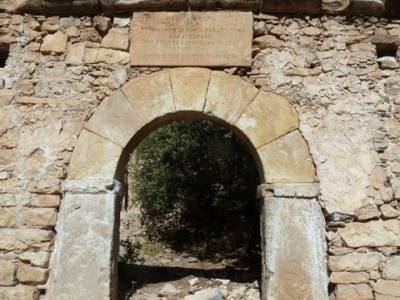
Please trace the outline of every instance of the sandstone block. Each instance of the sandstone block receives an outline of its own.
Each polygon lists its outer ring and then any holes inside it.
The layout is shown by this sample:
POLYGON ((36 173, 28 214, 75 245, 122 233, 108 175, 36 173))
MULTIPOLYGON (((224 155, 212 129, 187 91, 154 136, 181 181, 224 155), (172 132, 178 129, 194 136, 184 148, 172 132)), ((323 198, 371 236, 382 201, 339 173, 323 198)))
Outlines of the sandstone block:
POLYGON ((67 65, 79 65, 83 64, 83 59, 85 47, 85 43, 73 43, 75 44, 70 44, 67 49, 67 55, 65 61, 67 65))
POLYGON ((40 195, 35 195, 30 201, 30 206, 35 207, 59 207, 60 203, 60 196, 58 195, 42 195, 38 194, 40 195))
POLYGON ((331 283, 350 284, 354 284, 368 282, 370 277, 368 273, 366 272, 332 272, 330 276, 330 281, 331 283))
POLYGON ((65 52, 66 46, 68 40, 68 36, 62 32, 60 31, 59 31, 54 34, 50 34, 45 37, 42 45, 40 51, 44 54, 62 54, 65 52))
POLYGON ((372 271, 378 269, 380 263, 384 258, 382 254, 376 252, 372 252, 362 253, 354 252, 349 254, 337 256, 330 256, 328 265, 330 270, 334 272, 355 272, 372 271))
POLYGON ((381 213, 375 205, 370 205, 362 207, 356 211, 356 216, 357 220, 364 221, 372 219, 377 218, 381 215, 381 213))
POLYGON ((207 114, 214 116, 227 122, 233 124, 237 121, 242 113, 258 93, 258 90, 253 85, 246 82, 239 78, 223 72, 219 72, 213 71, 211 75, 204 111, 207 114))
POLYGON ((315 172, 313 162, 309 152, 308 146, 302 137, 300 133, 296 130, 277 139, 264 146, 257 149, 264 168, 264 174, 266 182, 277 183, 308 183, 315 182, 315 172))
POLYGON ((380 207, 380 211, 381 211, 384 218, 396 218, 400 216, 400 211, 396 209, 390 205, 389 204, 385 204, 381 206, 380 207))
POLYGON ((298 128, 298 122, 299 122, 296 110, 293 107, 287 100, 282 97, 272 93, 261 91, 246 109, 241 116, 236 125, 243 131, 253 144, 256 149, 279 137, 298 128))
POLYGON ((27 251, 22 253, 18 256, 21 261, 31 264, 33 266, 43 267, 47 267, 49 262, 50 256, 50 252, 44 251, 37 251, 35 252, 31 251, 27 251))
POLYGON ((79 179, 83 178, 98 179, 110 179, 114 178, 118 163, 122 150, 121 146, 99 136, 84 129, 79 138, 72 157, 68 177, 71 179, 79 179))
POLYGON ((346 244, 347 245, 354 248, 361 247, 371 247, 400 246, 400 220, 390 220, 384 221, 378 220, 380 221, 371 221, 367 223, 353 223, 347 224, 345 228, 344 228, 339 231, 340 235, 346 244))
POLYGON ((144 123, 140 120, 137 112, 133 108, 126 98, 124 94, 118 91, 109 98, 103 101, 101 105, 97 108, 96 112, 89 121, 86 126, 87 129, 123 147, 125 147, 131 138, 143 127, 144 123))
POLYGON ((182 111, 197 111, 202 112, 204 108, 207 91, 210 79, 211 72, 207 69, 199 68, 175 68, 170 71, 170 77, 175 105, 177 112, 182 111))
POLYGON ((172 91, 170 81, 169 72, 165 71, 161 71, 150 75, 135 79, 130 81, 121 88, 123 92, 138 114, 140 118, 144 123, 148 123, 159 117, 163 116, 170 113, 175 113, 175 109, 172 91))
POLYGON ((56 225, 57 215, 57 211, 53 208, 26 208, 26 207, 22 209, 21 214, 21 220, 24 225, 31 226, 42 226, 40 227, 54 226, 56 225))
POLYGON ((127 64, 129 61, 129 53, 127 52, 116 50, 111 49, 99 48, 97 53, 96 60, 95 58, 95 63, 116 64, 127 64))
POLYGON ((374 285, 373 283, 373 288, 376 293, 383 295, 395 297, 400 297, 400 281, 379 279, 374 285))
POLYGON ((15 95, 15 91, 13 90, 5 89, 1 89, 0 92, 0 108, 7 105, 11 102, 15 95))
POLYGON ((43 268, 35 267, 25 264, 20 264, 18 267, 17 274, 17 278, 21 283, 30 284, 41 284, 46 282, 48 275, 48 270, 43 268))
POLYGON ((16 206, 16 202, 15 195, 11 194, 0 194, 0 207, 11 207, 16 206))
POLYGON ((36 287, 27 285, 17 285, 19 286, 7 287, 0 287, 0 299, 5 300, 39 300, 40 294, 39 290, 36 287))
POLYGON ((335 291, 336 299, 339 300, 370 300, 374 299, 373 293, 372 290, 368 284, 339 284, 338 286, 337 284, 335 291))
POLYGON ((388 259, 382 272, 382 277, 385 279, 400 280, 400 256, 393 256, 388 259))
POLYGON ((14 208, 4 208, 0 207, 0 227, 11 227, 15 226, 16 222, 16 209, 14 208))
POLYGON ((15 283, 15 278, 16 264, 10 261, 0 261, 0 285, 3 286, 13 286, 15 283))
POLYGON ((102 43, 101 44, 102 47, 111 49, 127 51, 129 47, 129 28, 112 28, 103 39, 102 43))
POLYGON ((8 250, 6 251, 18 250, 37 249, 48 250, 51 246, 51 242, 54 236, 54 232, 40 229, 34 229, 24 228, 22 229, 0 229, 0 250, 8 250))

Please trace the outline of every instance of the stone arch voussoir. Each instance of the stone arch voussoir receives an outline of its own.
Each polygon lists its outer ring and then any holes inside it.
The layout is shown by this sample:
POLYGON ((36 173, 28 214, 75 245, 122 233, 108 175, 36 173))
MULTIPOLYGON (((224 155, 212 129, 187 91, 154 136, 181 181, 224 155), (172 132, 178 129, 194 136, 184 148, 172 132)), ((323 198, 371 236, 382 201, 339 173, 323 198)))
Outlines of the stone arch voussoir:
POLYGON ((115 178, 119 159, 126 146, 146 126, 152 123, 161 124, 164 119, 172 120, 182 117, 190 118, 194 113, 205 118, 216 119, 226 124, 247 141, 257 157, 262 181, 272 183, 307 183, 316 181, 314 166, 306 142, 298 130, 299 120, 296 110, 286 99, 273 93, 258 90, 251 84, 239 78, 221 71, 212 71, 202 68, 177 68, 158 72, 131 80, 102 103, 86 125, 79 138, 72 159, 69 174, 69 179, 106 179, 115 178))

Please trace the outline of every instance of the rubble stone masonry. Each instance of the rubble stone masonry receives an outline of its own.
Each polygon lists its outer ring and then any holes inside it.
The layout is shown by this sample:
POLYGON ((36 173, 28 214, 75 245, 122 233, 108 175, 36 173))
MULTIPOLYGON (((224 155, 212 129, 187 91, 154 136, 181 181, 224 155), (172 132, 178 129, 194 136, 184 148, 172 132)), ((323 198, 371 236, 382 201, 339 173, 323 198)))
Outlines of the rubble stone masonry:
MULTIPOLYGON (((337 300, 356 299, 400 300, 400 49, 400 19, 388 19, 383 17, 331 16, 278 16, 255 13, 252 64, 250 68, 214 68, 237 76, 261 89, 285 96, 298 111, 300 119, 300 131, 309 145, 320 184, 319 202, 325 214, 330 297, 337 300)), ((58 212, 62 198, 62 187, 77 139, 84 126, 99 104, 130 79, 160 71, 160 67, 131 67, 129 50, 132 43, 129 38, 131 17, 64 17, 0 12, 0 53, 9 54, 5 66, 0 69, 0 299, 37 300, 45 296, 49 272, 49 263, 54 245, 58 212)))

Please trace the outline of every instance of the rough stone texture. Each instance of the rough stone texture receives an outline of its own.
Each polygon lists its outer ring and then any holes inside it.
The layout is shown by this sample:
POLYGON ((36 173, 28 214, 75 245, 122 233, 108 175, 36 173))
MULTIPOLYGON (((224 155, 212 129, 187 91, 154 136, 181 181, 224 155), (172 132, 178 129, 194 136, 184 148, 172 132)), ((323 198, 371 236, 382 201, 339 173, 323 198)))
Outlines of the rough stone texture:
POLYGON ((102 179, 113 178, 115 174, 117 164, 119 160, 122 149, 121 147, 114 143, 86 130, 83 130, 78 140, 74 154, 71 160, 71 167, 69 171, 69 178, 73 179, 86 178, 96 179, 97 178, 102 179))
POLYGON ((289 132, 293 131, 298 128, 298 118, 297 113, 287 100, 280 96, 270 93, 260 92, 248 106, 241 116, 237 123, 237 125, 245 134, 256 148, 258 148, 272 141, 289 132))
MULTIPOLYGON (((400 249, 392 243, 398 220, 400 192, 399 126, 400 118, 400 69, 382 69, 377 60, 375 45, 398 44, 400 25, 398 20, 377 17, 289 16, 255 15, 252 63, 250 68, 232 68, 220 70, 264 91, 284 96, 297 110, 300 122, 299 130, 306 140, 314 162, 320 188, 319 201, 326 213, 328 250, 331 262, 342 259, 339 267, 331 272, 368 272, 370 279, 365 284, 371 287, 380 279, 400 282, 384 276, 394 276, 387 263, 400 249), (351 225, 362 207, 378 207, 381 217, 376 212, 372 219, 351 225), (346 240, 352 242, 354 247, 347 247, 346 240)), ((131 18, 75 17, 0 14, 0 44, 10 46, 10 52, 5 67, 0 69, 0 208, 3 225, 0 229, 0 262, 12 263, 16 269, 20 263, 47 269, 48 255, 53 254, 54 230, 52 225, 22 225, 23 213, 34 208, 53 208, 57 210, 64 199, 60 193, 66 177, 70 175, 71 157, 76 146, 86 143, 77 140, 82 130, 98 107, 130 80, 140 78, 162 70, 154 67, 132 68, 128 66, 129 51, 105 48, 101 45, 110 28, 128 28, 131 18), (62 31, 69 38, 64 53, 57 55, 45 54, 40 51, 46 36, 62 31)), ((15 286, 0 286, 0 299, 38 299, 38 288, 22 284, 16 280, 15 286)), ((198 102, 192 106, 200 109, 206 76, 198 76, 199 86, 193 85, 174 91, 174 71, 168 70, 170 81, 165 76, 165 87, 172 86, 172 100, 182 91, 182 95, 198 90, 198 102)), ((345 296, 349 290, 354 296, 369 297, 371 289, 355 284, 338 283, 336 291, 329 296, 336 300, 335 292, 345 296)), ((354 13, 345 1, 332 1, 343 14, 354 13)), ((76 4, 83 5, 82 1, 59 2, 53 6, 66 10, 76 4)), ((25 5, 27 1, 0 1, 0 7, 25 5)), ((386 0, 386 8, 392 12, 399 11, 398 1, 386 0)), ((91 184, 79 190, 105 194, 108 188, 101 190, 91 184)), ((375 293, 374 298, 382 300, 392 300, 398 297, 375 293)), ((139 106, 164 107, 155 101, 143 101, 139 106)), ((131 1, 117 1, 121 12, 131 5, 131 1)), ((240 5, 239 1, 222 1, 221 6, 240 5)), ((190 1, 199 5, 212 5, 213 1, 190 1)), ((168 5, 166 1, 153 1, 153 9, 159 4, 168 5)), ((111 151, 101 159, 115 159, 111 151)), ((32 8, 43 8, 38 0, 32 8)), ((175 117, 172 107, 167 114, 175 117)), ((47 284, 39 287, 45 293, 47 284)), ((185 107, 192 107, 190 103, 185 102, 185 107)), ((98 133, 101 143, 105 139, 98 133)), ((93 165, 100 163, 93 158, 93 165)), ((375 1, 363 1, 365 5, 375 1)), ((239 105, 232 92, 232 98, 239 105)))
POLYGON ((386 221, 371 221, 367 223, 351 223, 341 230, 340 231, 340 235, 346 244, 347 245, 354 248, 367 246, 372 247, 380 247, 389 246, 400 247, 400 220, 390 220, 386 221))
POLYGON ((206 96, 209 84, 211 71, 207 69, 193 68, 176 68, 171 70, 170 77, 174 100, 176 111, 197 111, 202 112, 204 108, 206 96), (193 82, 193 85, 188 85, 187 82, 193 82))
POLYGON ((393 256, 387 260, 382 272, 382 277, 385 279, 400 280, 400 256, 393 256))
POLYGON ((379 294, 387 296, 398 297, 400 297, 400 288, 399 281, 389 280, 387 280, 379 279, 373 286, 374 291, 379 294))
POLYGON ((144 124, 138 117, 132 106, 121 92, 116 92, 109 98, 102 103, 96 112, 96 113, 89 121, 85 127, 90 131, 95 133, 123 147, 124 147, 134 135, 144 124))
POLYGON ((366 284, 351 284, 345 285, 339 284, 336 288, 335 292, 336 298, 336 299, 341 300, 370 300, 374 299, 374 296, 371 288, 366 284))
POLYGON ((44 54, 49 54, 53 53, 58 54, 63 54, 65 51, 66 46, 68 38, 67 35, 60 31, 59 31, 54 34, 51 35, 47 35, 44 39, 43 43, 40 49, 40 51, 44 54))
POLYGON ((232 79, 232 76, 223 72, 212 72, 205 104, 204 112, 231 123, 234 124, 239 118, 242 113, 254 98, 259 91, 252 85, 238 78, 232 79))
POLYGON ((101 46, 107 48, 126 51, 129 47, 129 29, 127 28, 112 28, 107 34, 102 41, 101 46))
MULTIPOLYGON (((57 238, 55 255, 52 259, 51 264, 53 271, 49 280, 48 299, 114 299, 116 291, 112 276, 115 265, 110 268, 111 259, 116 246, 114 238, 115 224, 115 215, 117 207, 117 190, 112 190, 104 194, 77 194, 66 192, 62 205, 60 219, 57 225, 57 229, 60 233, 57 238), (87 218, 93 214, 95 218, 87 218)), ((87 184, 82 181, 83 186, 87 184)))
POLYGON ((161 117, 169 113, 174 113, 175 109, 169 74, 169 72, 166 71, 149 75, 145 78, 135 79, 123 86, 122 91, 125 95, 139 116, 146 124, 159 117, 161 117))
POLYGON ((28 265, 24 264, 19 264, 18 266, 17 277, 18 281, 25 284, 38 284, 45 283, 47 279, 48 275, 48 270, 37 267, 32 267, 28 265))
POLYGON ((294 183, 315 182, 315 172, 312 160, 309 154, 308 147, 298 131, 294 131, 262 147, 257 150, 260 156, 264 169, 265 178, 266 182, 277 183, 294 183))
POLYGON ((15 276, 16 266, 13 262, 9 261, 3 261, 5 262, 0 262, 0 285, 3 286, 13 286, 15 283, 15 276))
POLYGON ((324 300, 328 299, 327 289, 328 279, 325 267, 325 254, 324 219, 319 204, 314 200, 275 198, 265 198, 263 206, 262 218, 265 222, 261 230, 265 236, 265 250, 263 260, 264 277, 262 281, 264 294, 262 299, 307 299, 324 300), (296 251, 299 247, 303 251, 296 251))
POLYGON ((353 253, 345 255, 333 256, 329 257, 329 269, 334 272, 355 272, 372 271, 378 269, 380 262, 383 261, 384 256, 382 254, 375 252, 368 252, 366 253, 353 253))

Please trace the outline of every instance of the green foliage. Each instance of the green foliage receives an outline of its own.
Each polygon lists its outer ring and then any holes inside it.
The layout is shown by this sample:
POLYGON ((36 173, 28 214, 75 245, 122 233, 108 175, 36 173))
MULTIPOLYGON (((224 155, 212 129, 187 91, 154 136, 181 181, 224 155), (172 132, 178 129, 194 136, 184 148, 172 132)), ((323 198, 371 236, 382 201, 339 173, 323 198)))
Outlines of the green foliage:
POLYGON ((256 198, 256 187, 259 182, 255 164, 245 144, 228 129, 217 126, 208 121, 193 122, 181 121, 174 122, 151 133, 139 146, 134 153, 129 165, 129 173, 133 184, 131 190, 134 200, 139 202, 142 210, 142 221, 150 239, 163 241, 177 250, 193 251, 204 256, 219 253, 233 253, 240 247, 244 247, 247 251, 254 249, 259 239, 259 215, 256 198))
POLYGON ((123 249, 123 253, 119 257, 119 262, 126 264, 135 264, 139 263, 143 261, 143 259, 140 254, 142 246, 140 242, 138 241, 133 241, 129 239, 124 240, 120 241, 120 245, 121 245, 123 249))

